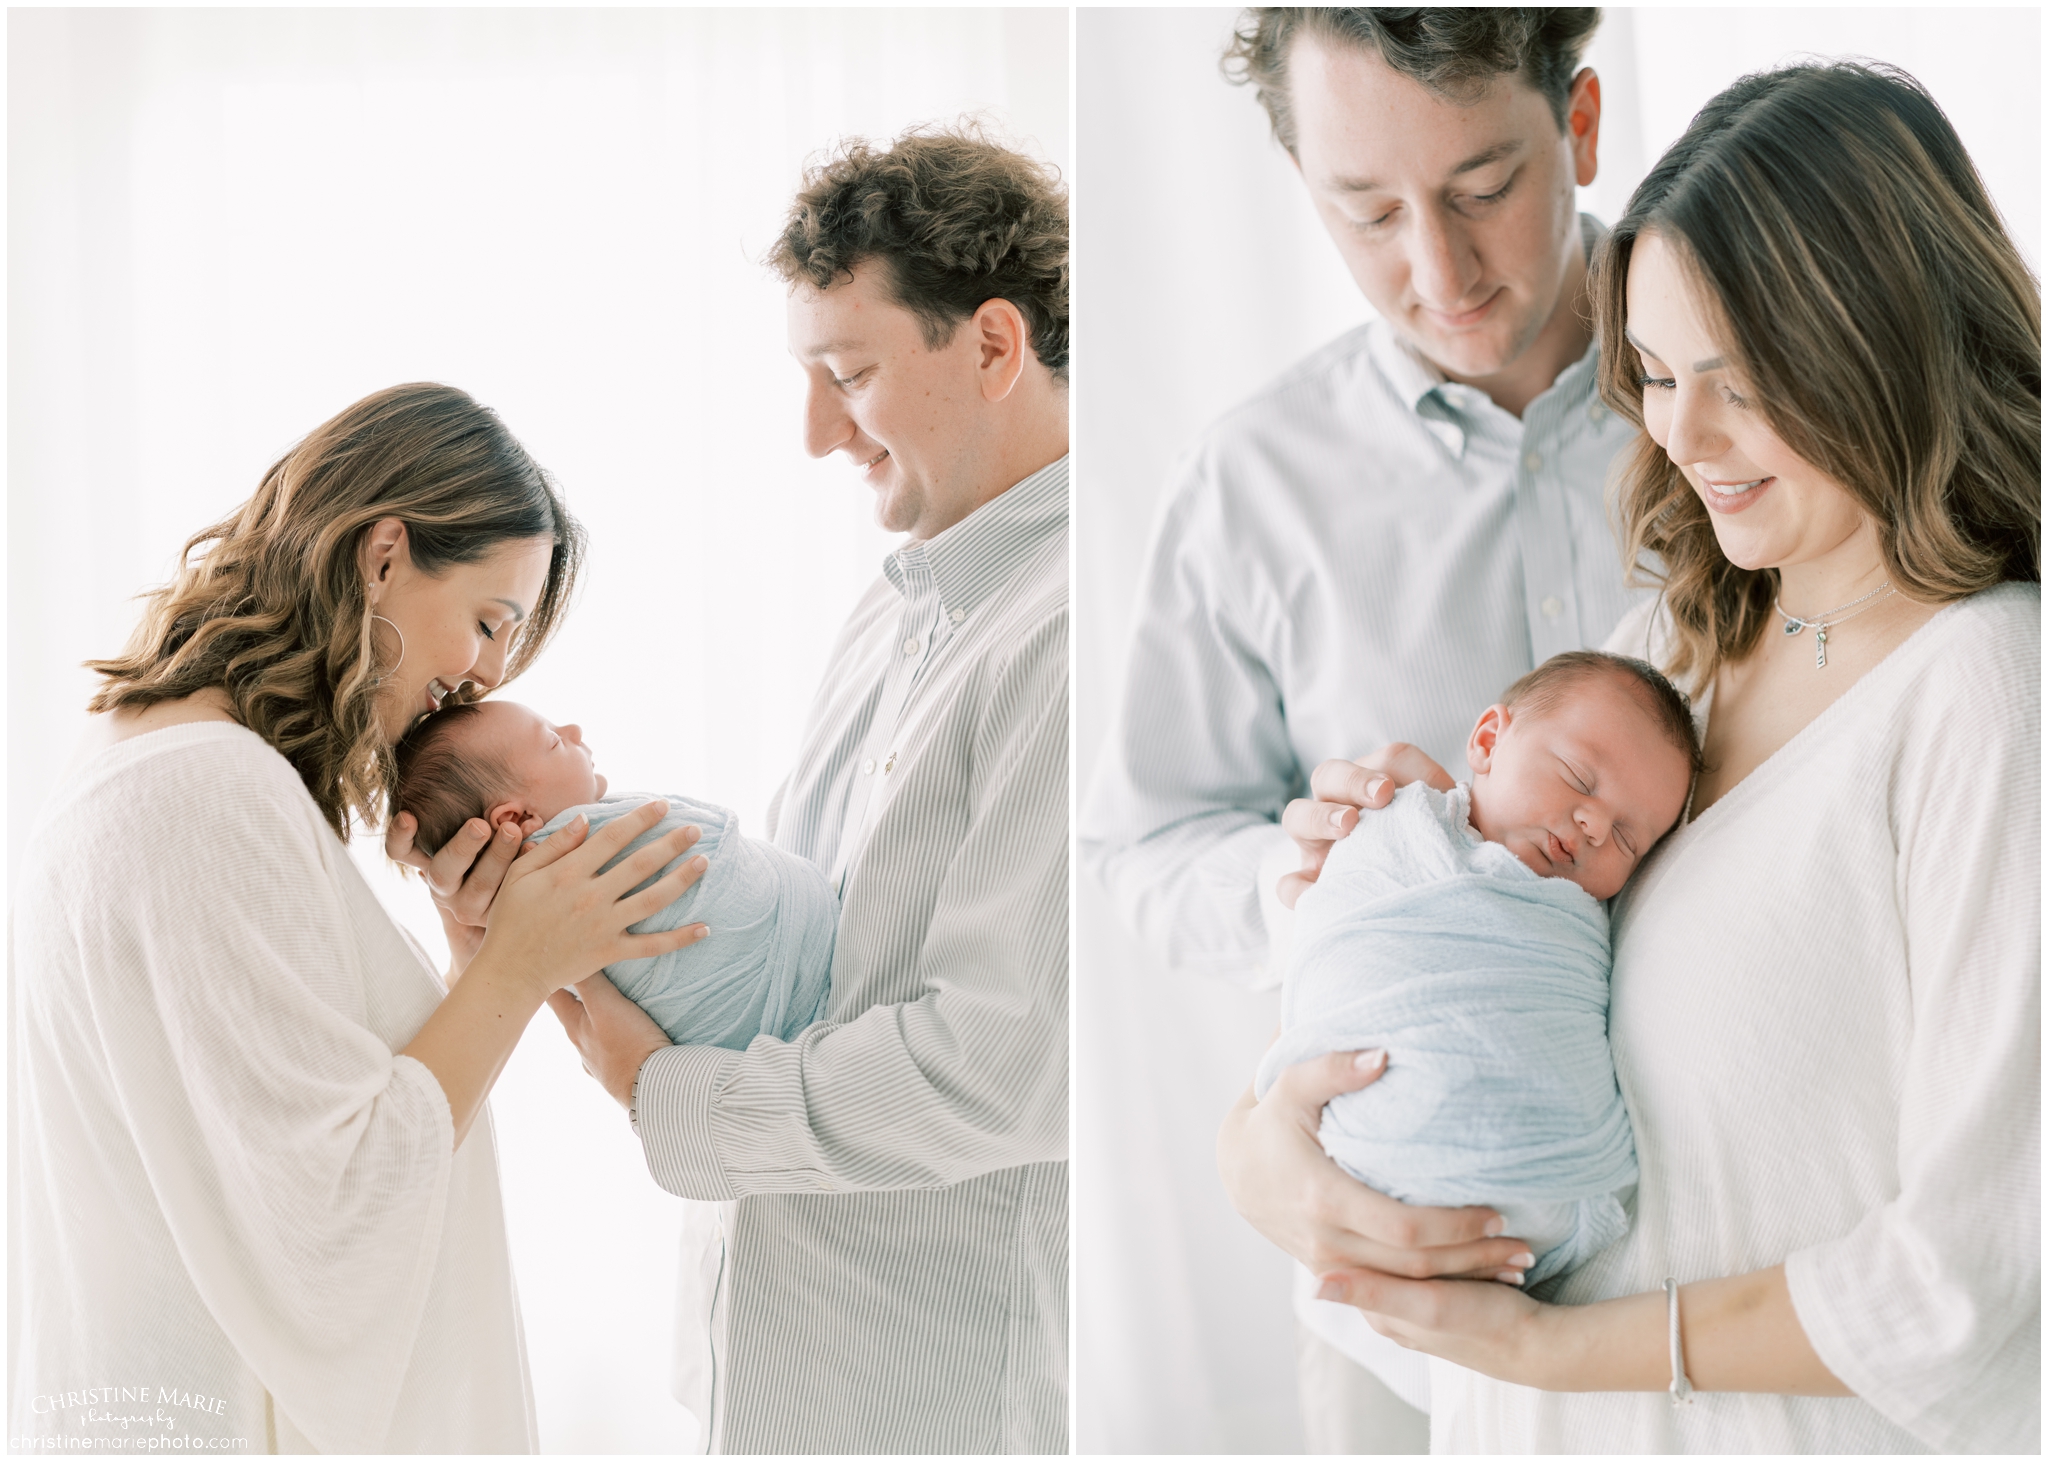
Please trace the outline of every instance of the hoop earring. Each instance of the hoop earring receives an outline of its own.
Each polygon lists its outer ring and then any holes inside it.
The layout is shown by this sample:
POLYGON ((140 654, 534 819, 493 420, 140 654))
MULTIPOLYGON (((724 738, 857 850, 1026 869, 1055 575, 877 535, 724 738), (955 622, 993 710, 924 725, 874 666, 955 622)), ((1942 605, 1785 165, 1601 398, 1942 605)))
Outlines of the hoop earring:
POLYGON ((405 657, 406 649, 404 638, 402 632, 395 623, 384 617, 373 612, 370 617, 374 621, 382 621, 391 627, 400 640, 401 651, 399 660, 388 670, 378 677, 379 685, 397 670, 402 664, 405 657))

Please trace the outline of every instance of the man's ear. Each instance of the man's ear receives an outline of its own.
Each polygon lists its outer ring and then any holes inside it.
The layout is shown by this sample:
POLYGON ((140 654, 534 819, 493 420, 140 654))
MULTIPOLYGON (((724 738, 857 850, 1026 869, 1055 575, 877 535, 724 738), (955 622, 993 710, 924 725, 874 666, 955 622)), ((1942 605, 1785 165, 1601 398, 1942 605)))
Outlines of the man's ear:
POLYGON ((1566 128, 1573 155, 1576 181, 1579 186, 1589 186, 1597 177, 1597 158, 1601 108, 1601 93, 1599 80, 1593 68, 1582 68, 1574 78, 1567 105, 1566 128))
POLYGON ((1004 299, 991 299, 980 305, 966 325, 973 332, 977 353, 977 368, 983 399, 992 403, 1004 400, 1014 389, 1031 354, 1028 325, 1016 306, 1004 299))
POLYGON ((411 564, 408 533, 403 521, 395 517, 378 520, 366 531, 359 552, 359 565, 364 576, 368 600, 374 608, 394 568, 408 568, 411 564))
POLYGON ((1504 704, 1496 703, 1485 710, 1478 719, 1468 739, 1466 751, 1468 765, 1475 774, 1483 775, 1488 773, 1500 733, 1505 730, 1512 718, 1512 710, 1504 704))

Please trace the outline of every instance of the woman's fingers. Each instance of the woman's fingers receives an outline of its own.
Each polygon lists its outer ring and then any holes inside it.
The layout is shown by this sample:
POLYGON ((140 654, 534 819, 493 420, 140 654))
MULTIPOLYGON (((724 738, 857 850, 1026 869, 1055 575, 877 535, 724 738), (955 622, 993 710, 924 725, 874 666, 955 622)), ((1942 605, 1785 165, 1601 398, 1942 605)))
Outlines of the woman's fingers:
POLYGON ((1335 1052, 1284 1068, 1262 1101, 1292 1111, 1299 1122, 1312 1132, 1320 1125, 1322 1108, 1336 1096, 1363 1089, 1378 1080, 1387 1068, 1387 1053, 1381 1049, 1335 1052))
MULTIPOLYGON (((1382 807, 1391 798, 1393 789, 1383 771, 1362 761, 1331 759, 1318 765, 1311 776, 1310 789, 1315 802, 1353 807, 1382 807)), ((1384 748, 1374 756, 1382 756, 1394 748, 1384 748)))
POLYGON ((709 926, 702 923, 694 923, 674 930, 658 931, 642 934, 627 934, 621 937, 621 959, 649 958, 688 946, 708 936, 710 932, 709 926))
POLYGON ((386 831, 384 847, 387 859, 426 871, 432 861, 416 848, 417 820, 412 814, 402 811, 394 816, 386 831))
POLYGON ((522 827, 514 829, 516 836, 514 840, 521 850, 518 856, 519 877, 526 877, 567 857, 582 845, 588 833, 588 821, 586 815, 578 814, 544 842, 528 845, 525 840, 529 833, 522 827))
MULTIPOLYGON (((599 869, 642 833, 655 826, 666 813, 668 805, 664 799, 654 799, 615 818, 582 841, 579 860, 570 865, 573 871, 595 878, 599 869)), ((632 859, 622 860, 621 869, 631 863, 632 859)), ((644 877, 653 870, 647 867, 639 876, 644 877)), ((649 847, 659 846, 658 841, 649 847)))
POLYGON ((626 925, 635 924, 661 911, 677 900, 701 877, 708 867, 708 860, 701 855, 688 859, 679 866, 646 888, 619 900, 619 912, 626 925))
MULTIPOLYGON (((630 889, 658 873, 670 863, 683 856, 701 837, 701 831, 692 825, 672 830, 631 853, 601 875, 598 885, 613 897, 623 900, 630 889)), ((692 873, 682 886, 695 881, 696 873, 692 873)))

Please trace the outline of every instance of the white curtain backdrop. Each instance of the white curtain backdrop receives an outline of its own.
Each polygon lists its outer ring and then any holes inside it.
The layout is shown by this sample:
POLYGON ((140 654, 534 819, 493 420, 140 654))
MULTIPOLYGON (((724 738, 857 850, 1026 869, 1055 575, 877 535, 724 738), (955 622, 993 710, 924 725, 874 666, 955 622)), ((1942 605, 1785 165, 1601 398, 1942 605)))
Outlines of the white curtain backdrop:
MULTIPOLYGON (((731 805, 755 830, 789 763, 834 631, 895 540, 873 527, 870 493, 840 461, 809 462, 798 443, 801 376, 786 354, 783 288, 759 266, 809 156, 845 134, 887 139, 913 123, 980 114, 996 134, 1067 170, 1067 13, 1063 10, 244 10, 14 10, 9 17, 8 854, 18 861, 45 792, 68 759, 93 682, 79 662, 118 649, 134 622, 133 594, 166 578, 185 536, 248 496, 271 461, 297 437, 366 392, 407 380, 446 380, 493 406, 563 486, 594 545, 581 599, 555 647, 511 695, 584 729, 615 788, 686 791, 731 805)), ((652 1184, 622 1113, 583 1073, 551 1015, 541 1014, 492 1098, 544 1447, 553 1451, 670 1451, 693 1445, 695 1422, 667 1396, 678 1203, 652 1184)), ((367 838, 357 854, 395 913, 437 951, 445 948, 421 885, 400 880, 367 838)))
MULTIPOLYGON (((1077 13, 1077 123, 1084 190, 1077 231, 1078 608, 1076 777, 1083 796, 1121 679, 1143 549, 1172 460, 1215 417, 1307 351, 1369 316, 1251 95, 1224 84, 1216 68, 1235 10, 1082 10, 1077 13)), ((1079 879, 1076 910, 1076 1290, 1079 1447, 1081 1451, 1298 1451, 1286 1262, 1230 1211, 1214 1173, 1214 1127, 1245 1084, 1278 1019, 1278 998, 1168 974, 1128 935, 1098 889, 1079 879)), ((1609 10, 1591 55, 1605 94, 1600 176, 1581 206, 1608 221, 1702 103, 1738 76, 1799 54, 1861 55, 1899 64, 1926 83, 1957 126, 2029 260, 2039 262, 2040 19, 2038 10, 2037 9, 1609 10)))

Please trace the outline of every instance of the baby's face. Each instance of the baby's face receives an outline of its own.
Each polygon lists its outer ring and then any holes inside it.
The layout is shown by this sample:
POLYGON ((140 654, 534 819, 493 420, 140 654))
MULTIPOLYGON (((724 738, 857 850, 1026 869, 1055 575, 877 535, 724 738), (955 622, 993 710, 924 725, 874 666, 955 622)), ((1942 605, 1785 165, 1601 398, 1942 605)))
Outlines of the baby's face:
POLYGON ((1608 899, 1620 890, 1643 856, 1674 825, 1682 812, 1690 781, 1690 762, 1620 675, 1600 673, 1571 686, 1561 701, 1537 713, 1495 705, 1481 715, 1467 746, 1472 771, 1472 821, 1484 838, 1504 845, 1539 876, 1567 878, 1598 899, 1608 899))
POLYGON ((531 709, 516 702, 485 700, 466 737, 465 751, 493 756, 504 766, 513 781, 486 815, 494 827, 501 821, 500 813, 509 808, 545 822, 568 808, 597 801, 606 792, 606 779, 594 771, 594 758, 575 724, 554 725, 531 709))

